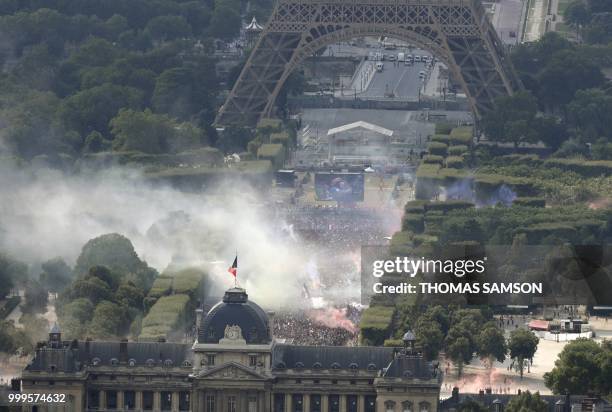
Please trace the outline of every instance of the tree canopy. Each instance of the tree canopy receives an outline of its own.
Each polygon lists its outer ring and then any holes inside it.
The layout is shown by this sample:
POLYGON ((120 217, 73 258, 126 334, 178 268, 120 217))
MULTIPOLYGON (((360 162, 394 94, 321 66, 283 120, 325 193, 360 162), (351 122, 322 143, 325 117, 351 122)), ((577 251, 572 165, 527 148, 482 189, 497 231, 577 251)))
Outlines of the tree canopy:
POLYGON ((555 367, 549 372, 544 375, 545 383, 555 394, 587 394, 591 392, 606 396, 612 393, 612 344, 605 342, 601 344, 588 339, 579 339, 569 343, 564 347, 555 363, 555 367))

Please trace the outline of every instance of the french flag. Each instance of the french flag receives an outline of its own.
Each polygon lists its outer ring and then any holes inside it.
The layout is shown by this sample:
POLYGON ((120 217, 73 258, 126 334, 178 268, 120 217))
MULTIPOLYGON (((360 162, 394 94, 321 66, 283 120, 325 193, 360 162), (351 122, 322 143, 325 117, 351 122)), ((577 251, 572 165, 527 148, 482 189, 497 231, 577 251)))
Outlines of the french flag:
POLYGON ((236 279, 237 275, 237 265, 238 267, 237 254, 232 264, 228 269, 228 272, 232 274, 236 279))

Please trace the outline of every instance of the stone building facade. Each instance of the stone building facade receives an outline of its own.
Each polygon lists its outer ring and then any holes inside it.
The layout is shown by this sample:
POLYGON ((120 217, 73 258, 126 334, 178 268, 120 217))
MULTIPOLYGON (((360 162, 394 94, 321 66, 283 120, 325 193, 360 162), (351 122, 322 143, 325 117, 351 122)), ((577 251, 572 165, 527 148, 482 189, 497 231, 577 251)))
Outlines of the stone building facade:
POLYGON ((59 328, 52 328, 48 341, 40 344, 33 360, 22 373, 22 393, 47 393, 64 394, 64 402, 25 407, 29 412, 56 411, 121 411, 268 412, 437 412, 440 387, 440 375, 436 367, 427 361, 414 349, 412 336, 407 334, 404 348, 305 346, 286 344, 272 338, 269 316, 249 298, 244 290, 235 288, 227 291, 222 301, 212 308, 206 316, 197 315, 198 335, 194 344, 158 342, 134 342, 62 341, 59 328))

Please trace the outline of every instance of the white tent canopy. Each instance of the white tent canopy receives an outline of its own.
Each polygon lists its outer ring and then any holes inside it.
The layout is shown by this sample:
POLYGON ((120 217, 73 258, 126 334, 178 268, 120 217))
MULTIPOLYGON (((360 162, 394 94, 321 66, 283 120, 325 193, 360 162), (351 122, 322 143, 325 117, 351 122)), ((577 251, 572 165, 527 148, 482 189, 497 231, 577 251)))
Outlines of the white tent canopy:
POLYGON ((347 131, 357 128, 362 128, 381 134, 385 135, 389 137, 393 135, 393 131, 367 122, 361 121, 351 123, 331 129, 329 129, 327 134, 328 136, 347 131))

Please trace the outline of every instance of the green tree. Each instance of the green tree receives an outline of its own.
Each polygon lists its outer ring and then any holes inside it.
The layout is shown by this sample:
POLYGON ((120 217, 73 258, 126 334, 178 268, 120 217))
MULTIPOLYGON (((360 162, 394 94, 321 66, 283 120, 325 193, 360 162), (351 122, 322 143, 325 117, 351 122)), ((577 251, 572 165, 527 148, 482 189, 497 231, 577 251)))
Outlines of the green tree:
POLYGON ((125 108, 138 109, 142 106, 143 100, 143 93, 134 88, 119 86, 107 83, 93 88, 81 91, 63 101, 61 109, 61 116, 67 126, 76 129, 83 137, 93 131, 98 131, 105 136, 109 136, 109 121, 116 116, 120 109, 125 108))
POLYGON ((586 394, 593 392, 603 395, 611 394, 612 388, 612 353, 612 344, 602 345, 588 339, 578 339, 567 344, 559 355, 552 370, 544 375, 545 384, 555 393, 560 394, 568 393, 575 394, 586 394))
POLYGON ((25 299, 24 312, 31 313, 43 313, 46 311, 48 300, 48 290, 42 286, 40 282, 34 280, 30 280, 26 286, 25 291, 25 299))
POLYGON ((217 81, 213 62, 208 59, 200 59, 195 63, 165 70, 157 79, 152 100, 153 106, 157 112, 167 113, 182 120, 188 120, 201 111, 206 109, 213 110, 217 91, 217 81))
POLYGON ((432 360, 437 359, 439 353, 442 348, 444 340, 444 336, 439 325, 436 321, 423 317, 422 316, 416 324, 415 333, 417 343, 423 350, 427 359, 432 360))
POLYGON ((532 332, 528 330, 519 329, 511 332, 508 348, 510 352, 510 356, 516 364, 515 366, 520 373, 521 379, 522 379, 524 371, 525 362, 532 360, 537 348, 540 339, 532 332))
POLYGON ((40 275, 40 282, 46 289, 52 292, 59 292, 69 285, 72 278, 72 270, 61 257, 56 257, 41 264, 42 272, 40 275))
POLYGON ((141 289, 137 287, 131 282, 127 282, 121 284, 118 289, 116 295, 117 299, 121 302, 124 302, 126 306, 133 307, 142 310, 143 308, 144 293, 141 289))
POLYGON ((567 106, 568 118, 571 125, 578 129, 583 137, 593 141, 603 136, 612 137, 612 95, 606 94, 602 89, 589 89, 585 90, 578 90, 574 98, 567 106))
POLYGON ((170 41, 180 38, 191 37, 191 27, 187 21, 181 16, 158 16, 149 21, 145 29, 155 41, 170 41))
POLYGON ((113 293, 108 284, 96 277, 91 277, 75 281, 69 291, 71 299, 85 298, 95 304, 100 301, 105 300, 111 300, 113 297, 113 293))
POLYGON ((503 331, 493 323, 487 323, 478 335, 476 339, 477 343, 477 352, 480 357, 486 360, 487 367, 492 368, 495 360, 502 362, 504 362, 507 351, 507 347, 503 331))
POLYGON ((111 122, 111 129, 115 138, 113 144, 114 150, 127 151, 135 150, 155 154, 185 151, 200 146, 205 137, 202 130, 188 122, 178 123, 168 116, 155 114, 148 109, 143 112, 138 112, 131 110, 122 110, 111 122))
POLYGON ((587 24, 591 20, 591 15, 586 3, 582 0, 574 0, 573 2, 569 3, 565 10, 563 14, 564 21, 578 29, 587 24))
POLYGON ((549 410, 548 405, 542 398, 541 400, 539 393, 532 394, 528 391, 524 391, 519 395, 512 397, 506 407, 506 412, 546 412, 549 410))
POLYGON ((446 349, 446 353, 448 357, 452 360, 455 365, 457 365, 458 377, 460 377, 462 373, 465 364, 469 364, 473 356, 469 339, 465 337, 459 337, 454 339, 447 345, 446 349))
POLYGON ((241 18, 239 12, 229 7, 223 5, 214 9, 210 24, 210 32, 212 36, 226 40, 230 40, 239 34, 241 23, 241 18))
POLYGON ((578 90, 584 89, 595 88, 603 85, 605 79, 601 70, 594 61, 586 59, 574 50, 563 50, 552 56, 552 57, 538 75, 537 79, 539 83, 539 87, 538 94, 541 101, 546 107, 553 109, 558 109, 562 108, 572 100, 578 90))
POLYGON ((74 270, 77 275, 88 273, 90 268, 96 266, 106 266, 112 271, 124 274, 136 271, 145 263, 141 261, 136 253, 130 240, 124 236, 116 233, 112 233, 99 236, 90 240, 84 245, 78 258, 74 270))
POLYGON ((537 138, 534 133, 533 128, 534 121, 537 113, 537 101, 531 93, 526 91, 522 91, 510 96, 498 98, 494 110, 486 114, 483 118, 483 128, 488 139, 501 142, 512 142, 516 146, 523 142, 534 142, 537 138))
POLYGON ((106 339, 119 336, 119 335, 123 334, 127 326, 128 318, 124 307, 109 301, 102 301, 96 306, 92 320, 89 326, 89 332, 92 337, 99 339, 106 339))
POLYGON ((62 317, 71 317, 81 323, 86 323, 91 320, 95 308, 91 301, 85 298, 78 298, 63 307, 60 311, 62 317))
POLYGON ((120 280, 120 275, 111 271, 108 267, 100 265, 97 265, 90 267, 86 278, 97 278, 107 284, 112 291, 116 290, 119 284, 120 280))

